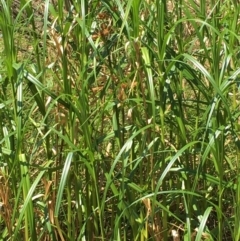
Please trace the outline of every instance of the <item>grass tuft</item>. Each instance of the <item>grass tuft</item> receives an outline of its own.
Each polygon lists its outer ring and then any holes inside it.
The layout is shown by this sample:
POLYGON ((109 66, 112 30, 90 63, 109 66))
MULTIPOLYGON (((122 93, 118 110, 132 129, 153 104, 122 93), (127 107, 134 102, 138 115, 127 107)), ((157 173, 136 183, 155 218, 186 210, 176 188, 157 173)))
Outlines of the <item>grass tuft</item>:
POLYGON ((0 240, 62 240, 121 240, 125 241, 140 240, 172 241, 187 240, 240 240, 240 212, 239 145, 240 118, 239 99, 239 7, 237 1, 195 1, 191 0, 165 1, 116 0, 110 1, 61 0, 33 1, 18 0, 6 1, 0 0, 0 7, 0 156, 0 240))

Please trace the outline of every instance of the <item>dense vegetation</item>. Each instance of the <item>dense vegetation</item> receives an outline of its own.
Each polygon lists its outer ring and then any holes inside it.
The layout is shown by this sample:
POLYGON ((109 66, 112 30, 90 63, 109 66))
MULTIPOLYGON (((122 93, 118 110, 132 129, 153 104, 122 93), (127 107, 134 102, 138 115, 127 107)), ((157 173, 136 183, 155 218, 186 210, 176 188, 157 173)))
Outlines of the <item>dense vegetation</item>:
POLYGON ((0 25, 0 148, 0 240, 28 241, 47 240, 89 241, 96 240, 157 240, 197 240, 240 240, 240 158, 239 59, 240 55, 239 34, 240 8, 237 0, 157 0, 61 0, 51 1, 1 0, 0 25))

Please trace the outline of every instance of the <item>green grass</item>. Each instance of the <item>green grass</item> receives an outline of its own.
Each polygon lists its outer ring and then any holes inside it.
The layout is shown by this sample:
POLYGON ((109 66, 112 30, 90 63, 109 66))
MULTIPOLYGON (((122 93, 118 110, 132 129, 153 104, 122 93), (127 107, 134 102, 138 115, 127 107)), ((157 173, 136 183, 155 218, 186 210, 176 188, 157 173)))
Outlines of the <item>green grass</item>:
POLYGON ((19 10, 14 8, 16 1, 1 1, 0 24, 1 35, 0 42, 0 148, 0 240, 66 240, 70 241, 83 240, 89 241, 96 240, 155 240, 197 240, 240 240, 240 173, 239 160, 240 156, 239 61, 239 4, 235 0, 217 1, 192 0, 164 1, 117 0, 109 1, 57 1, 53 5, 52 1, 38 2, 21 0, 19 10), (175 239, 172 234, 179 235, 175 239))

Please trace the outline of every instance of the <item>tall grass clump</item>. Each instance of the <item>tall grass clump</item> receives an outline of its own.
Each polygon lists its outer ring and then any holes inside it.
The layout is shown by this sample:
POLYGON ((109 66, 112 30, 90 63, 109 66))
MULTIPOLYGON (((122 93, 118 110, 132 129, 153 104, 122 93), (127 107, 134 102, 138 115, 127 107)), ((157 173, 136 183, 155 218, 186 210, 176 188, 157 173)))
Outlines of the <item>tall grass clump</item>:
POLYGON ((123 1, 48 0, 44 1, 1 0, 0 25, 0 63, 1 67, 0 82, 0 240, 72 240, 141 240, 172 241, 187 240, 240 240, 240 172, 239 159, 240 155, 239 62, 239 18, 240 8, 238 2, 233 0, 221 1, 200 0, 156 1, 131 0, 123 1))

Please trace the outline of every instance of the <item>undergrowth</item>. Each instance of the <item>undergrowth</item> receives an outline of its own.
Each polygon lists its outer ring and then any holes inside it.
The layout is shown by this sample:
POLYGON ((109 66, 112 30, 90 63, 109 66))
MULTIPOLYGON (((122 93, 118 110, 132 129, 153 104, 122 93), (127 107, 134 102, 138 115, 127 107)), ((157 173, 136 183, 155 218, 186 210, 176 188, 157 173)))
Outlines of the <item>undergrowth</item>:
POLYGON ((1 240, 72 240, 157 240, 218 240, 240 240, 240 177, 239 156, 240 152, 239 91, 239 5, 237 0, 217 1, 204 0, 152 1, 131 0, 95 1, 81 0, 33 1, 1 0, 0 25, 1 35, 0 42, 0 86, 0 145, 0 234, 1 240))

